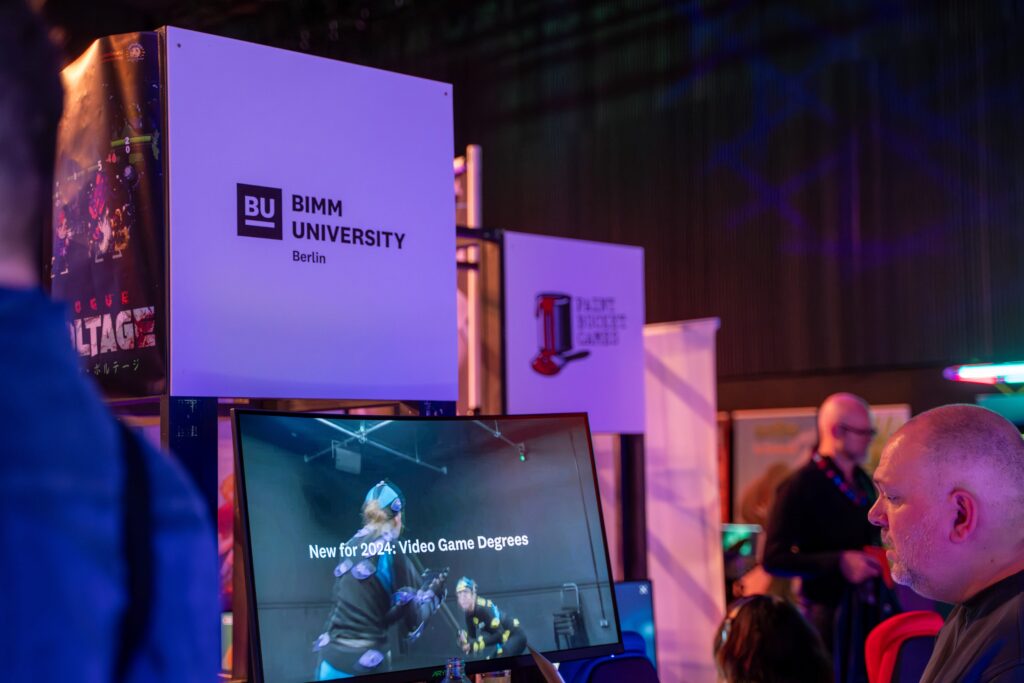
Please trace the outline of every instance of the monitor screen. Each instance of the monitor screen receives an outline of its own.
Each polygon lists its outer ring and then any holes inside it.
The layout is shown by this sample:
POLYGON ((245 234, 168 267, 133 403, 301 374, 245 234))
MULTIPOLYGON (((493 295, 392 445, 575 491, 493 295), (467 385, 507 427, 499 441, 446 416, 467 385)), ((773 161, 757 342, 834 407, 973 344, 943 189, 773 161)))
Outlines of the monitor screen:
POLYGON ((390 418, 240 411, 235 412, 237 482, 249 559, 246 563, 257 679, 271 683, 300 683, 356 676, 396 681, 429 679, 451 656, 464 658, 468 673, 504 668, 528 661, 527 644, 556 660, 620 652, 621 645, 586 416, 582 414, 475 418, 390 418))
POLYGON ((755 524, 744 524, 722 523, 722 534, 723 550, 725 561, 725 575, 727 580, 734 580, 743 576, 757 565, 758 538, 762 531, 762 527, 755 524))
POLYGON ((657 668, 656 651, 655 628, 653 609, 652 585, 650 581, 643 580, 615 582, 615 591, 620 630, 624 633, 631 632, 636 634, 643 639, 645 653, 653 665, 657 668))

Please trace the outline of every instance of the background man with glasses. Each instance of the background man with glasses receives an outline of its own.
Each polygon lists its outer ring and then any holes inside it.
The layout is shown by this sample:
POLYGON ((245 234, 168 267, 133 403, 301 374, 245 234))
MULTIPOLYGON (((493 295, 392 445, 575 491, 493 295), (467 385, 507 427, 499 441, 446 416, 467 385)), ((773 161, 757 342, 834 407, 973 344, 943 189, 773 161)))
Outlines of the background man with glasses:
POLYGON ((857 613, 857 624, 851 627, 849 618, 836 630, 837 610, 841 603, 857 605, 874 600, 875 582, 867 583, 882 574, 881 563, 862 549, 880 545, 880 534, 867 519, 867 512, 875 501, 876 493, 870 478, 862 468, 875 432, 867 403, 860 397, 846 392, 828 396, 818 410, 818 443, 809 461, 781 484, 767 526, 763 565, 767 571, 777 576, 800 577, 801 583, 799 593, 800 605, 806 617, 818 630, 836 662, 837 681, 859 680, 865 634, 878 615, 857 613))

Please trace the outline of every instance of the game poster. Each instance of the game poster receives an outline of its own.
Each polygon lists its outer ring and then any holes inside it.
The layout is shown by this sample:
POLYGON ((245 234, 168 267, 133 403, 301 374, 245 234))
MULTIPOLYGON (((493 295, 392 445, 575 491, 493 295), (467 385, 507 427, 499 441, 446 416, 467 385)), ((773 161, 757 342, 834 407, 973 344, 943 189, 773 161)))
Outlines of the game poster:
POLYGON ((51 237, 46 243, 45 265, 53 297, 70 304, 69 341, 79 353, 84 371, 93 376, 110 399, 157 395, 166 391, 166 318, 164 288, 164 174, 162 151, 162 97, 159 36, 154 32, 115 35, 97 40, 80 58, 64 69, 65 108, 58 134, 51 237))

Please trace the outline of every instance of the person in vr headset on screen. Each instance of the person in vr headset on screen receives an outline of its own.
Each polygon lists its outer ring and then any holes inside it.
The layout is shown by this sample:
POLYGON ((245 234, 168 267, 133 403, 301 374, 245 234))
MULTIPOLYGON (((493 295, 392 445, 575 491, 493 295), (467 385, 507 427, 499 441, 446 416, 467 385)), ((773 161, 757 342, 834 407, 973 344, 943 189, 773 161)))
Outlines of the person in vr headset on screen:
POLYGON ((459 642, 463 652, 476 658, 481 657, 485 658, 515 656, 523 653, 526 649, 527 639, 518 619, 500 610, 492 601, 477 594, 477 584, 473 579, 464 576, 457 581, 456 590, 459 605, 465 613, 466 629, 459 632, 459 642), (495 647, 491 653, 487 651, 491 646, 495 647))
POLYGON ((390 670, 388 635, 391 626, 397 625, 401 636, 409 643, 418 639, 430 617, 438 610, 445 600, 447 569, 417 571, 411 557, 399 553, 397 540, 402 532, 406 501, 399 488, 386 479, 369 489, 362 506, 363 527, 346 543, 347 552, 334 569, 333 607, 328 618, 325 630, 314 643, 314 650, 319 656, 315 680, 329 680, 390 670))

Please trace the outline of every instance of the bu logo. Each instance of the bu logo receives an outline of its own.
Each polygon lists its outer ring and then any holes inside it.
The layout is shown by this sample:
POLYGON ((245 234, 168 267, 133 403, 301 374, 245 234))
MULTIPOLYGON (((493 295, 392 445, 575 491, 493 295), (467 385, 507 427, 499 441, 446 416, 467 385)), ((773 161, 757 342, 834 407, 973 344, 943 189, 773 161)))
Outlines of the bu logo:
POLYGON ((283 239, 282 222, 282 192, 280 188, 273 188, 237 183, 237 231, 240 236, 258 237, 279 240, 283 239))
POLYGON ((254 227, 272 227, 272 222, 263 220, 256 220, 248 217, 253 216, 260 216, 264 218, 272 219, 275 214, 275 202, 274 198, 262 197, 245 196, 245 224, 254 227))

